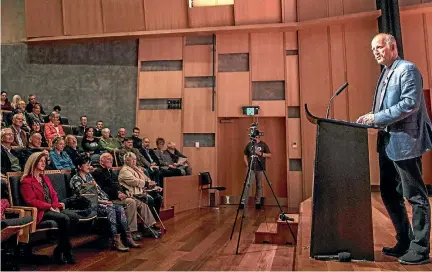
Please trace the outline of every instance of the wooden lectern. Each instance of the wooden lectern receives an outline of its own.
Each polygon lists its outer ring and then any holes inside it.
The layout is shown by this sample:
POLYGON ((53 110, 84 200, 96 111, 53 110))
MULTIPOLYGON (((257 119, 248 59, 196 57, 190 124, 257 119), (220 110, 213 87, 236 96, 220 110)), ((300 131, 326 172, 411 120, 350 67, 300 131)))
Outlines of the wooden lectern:
POLYGON ((374 261, 374 255, 370 179, 368 143, 368 136, 367 129, 372 127, 365 125, 330 119, 319 118, 312 115, 305 104, 305 110, 307 118, 310 122, 317 125, 313 196, 311 245, 310 250, 310 258, 319 255, 336 255, 340 252, 350 252, 353 259, 374 261))

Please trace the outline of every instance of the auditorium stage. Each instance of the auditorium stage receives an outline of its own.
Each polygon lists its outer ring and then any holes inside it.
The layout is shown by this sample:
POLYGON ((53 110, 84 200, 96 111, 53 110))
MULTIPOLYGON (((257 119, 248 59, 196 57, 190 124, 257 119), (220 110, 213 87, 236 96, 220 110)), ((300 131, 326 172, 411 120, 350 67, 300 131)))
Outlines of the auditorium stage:
POLYGON ((247 217, 244 222, 239 255, 235 255, 239 221, 233 240, 229 240, 236 210, 236 206, 229 205, 214 209, 207 208, 179 213, 175 217, 164 222, 168 230, 162 239, 157 240, 148 238, 142 241, 143 249, 133 249, 128 253, 123 253, 111 250, 98 250, 93 243, 89 243, 74 250, 78 263, 74 265, 59 266, 55 265, 37 266, 22 266, 22 270, 100 270, 138 271, 149 270, 214 270, 241 270, 245 271, 258 270, 387 270, 432 270, 432 264, 417 266, 405 266, 399 265, 396 258, 385 257, 381 253, 381 248, 385 245, 392 245, 394 241, 392 226, 378 193, 373 193, 372 197, 375 256, 376 262, 347 263, 315 261, 309 258, 311 206, 311 201, 307 200, 302 203, 297 247, 289 245, 254 244, 254 233, 262 222, 273 222, 279 211, 276 207, 266 207, 264 212, 256 211, 252 205, 247 211, 247 217))

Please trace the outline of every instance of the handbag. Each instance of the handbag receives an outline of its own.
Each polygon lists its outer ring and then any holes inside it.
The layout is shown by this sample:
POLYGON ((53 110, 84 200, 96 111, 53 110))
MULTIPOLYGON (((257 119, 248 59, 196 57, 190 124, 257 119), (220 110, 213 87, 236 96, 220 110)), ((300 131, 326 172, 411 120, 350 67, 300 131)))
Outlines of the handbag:
POLYGON ((91 203, 92 208, 97 209, 98 203, 98 193, 96 185, 94 184, 86 183, 81 184, 81 185, 79 193, 80 193, 80 196, 84 197, 90 201, 91 203))

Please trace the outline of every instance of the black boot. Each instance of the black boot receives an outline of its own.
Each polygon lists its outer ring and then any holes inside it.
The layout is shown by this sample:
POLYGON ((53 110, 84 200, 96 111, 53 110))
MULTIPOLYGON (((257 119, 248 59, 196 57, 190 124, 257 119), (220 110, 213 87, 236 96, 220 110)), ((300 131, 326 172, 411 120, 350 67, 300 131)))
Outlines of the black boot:
POLYGON ((58 246, 57 246, 54 251, 53 255, 53 259, 54 263, 62 265, 67 263, 66 259, 63 253, 61 248, 58 246))
POLYGON ((65 260, 66 260, 68 264, 76 264, 76 260, 71 250, 68 250, 68 251, 64 253, 65 260))

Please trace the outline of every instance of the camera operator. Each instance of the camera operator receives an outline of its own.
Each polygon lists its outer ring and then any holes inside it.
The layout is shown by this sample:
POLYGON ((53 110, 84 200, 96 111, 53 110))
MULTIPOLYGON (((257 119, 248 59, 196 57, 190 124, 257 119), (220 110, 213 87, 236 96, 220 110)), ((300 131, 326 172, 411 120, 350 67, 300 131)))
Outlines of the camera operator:
MULTIPOLYGON (((248 167, 251 160, 251 156, 255 154, 259 157, 254 160, 252 165, 250 174, 251 178, 250 183, 251 187, 255 180, 256 182, 256 190, 255 199, 256 209, 261 209, 262 204, 263 186, 263 181, 265 177, 263 171, 266 170, 266 158, 271 158, 271 154, 270 150, 268 146, 265 142, 260 140, 260 135, 256 135, 246 146, 244 150, 244 161, 246 166, 248 167), (255 152, 253 152, 253 141, 255 141, 255 152), (258 162, 257 159, 261 162, 262 168, 258 162)), ((250 187, 246 186, 244 194, 240 208, 243 208, 249 197, 249 191, 250 187)))

